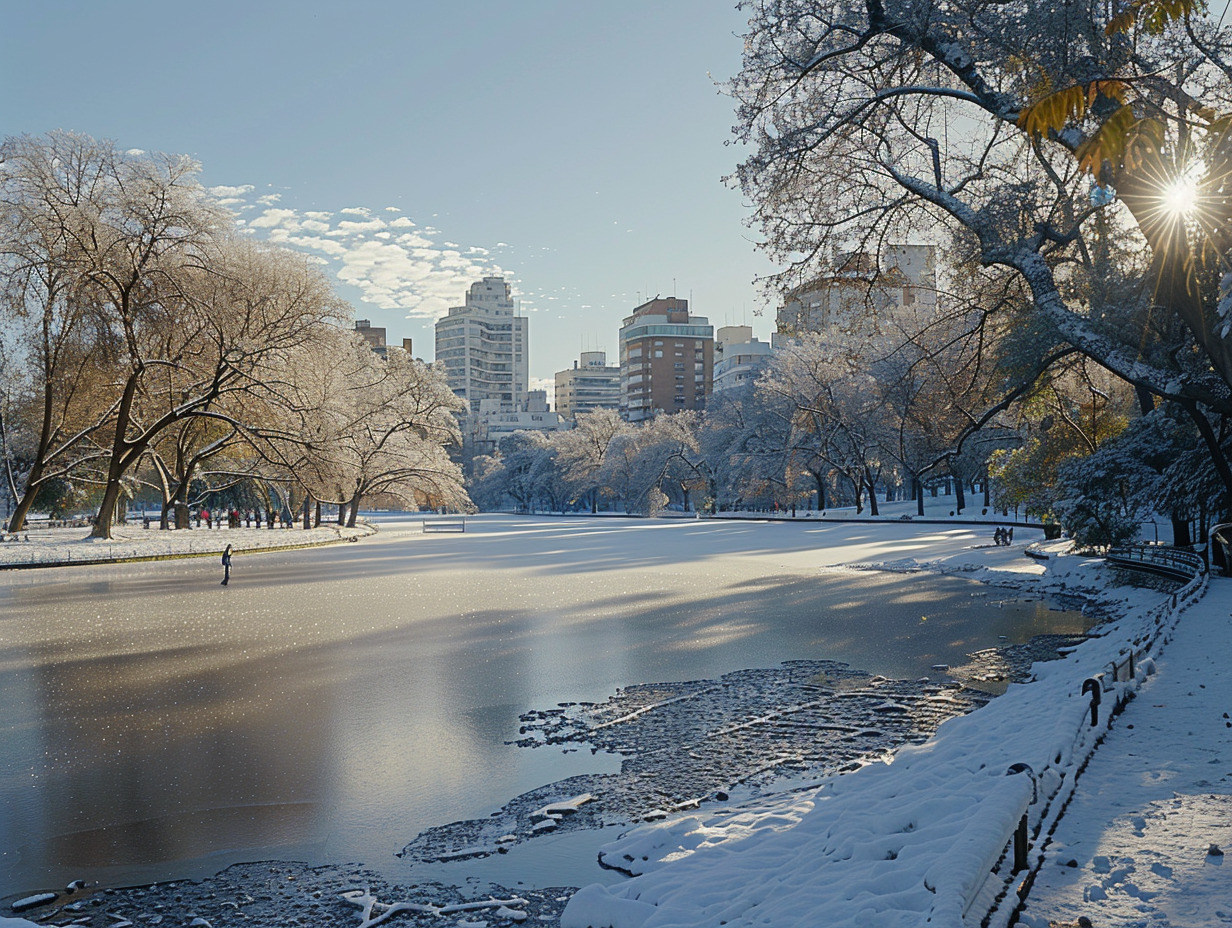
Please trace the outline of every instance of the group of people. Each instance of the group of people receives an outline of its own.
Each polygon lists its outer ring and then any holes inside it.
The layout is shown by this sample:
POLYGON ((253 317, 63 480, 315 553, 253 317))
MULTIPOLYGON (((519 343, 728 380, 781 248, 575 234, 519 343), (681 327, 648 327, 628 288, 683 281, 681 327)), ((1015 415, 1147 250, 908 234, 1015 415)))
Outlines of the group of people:
MULTIPOLYGON (((203 519, 208 529, 216 526, 221 528, 225 517, 229 528, 239 528, 241 519, 241 515, 238 509, 233 509, 227 512, 215 510, 212 514, 209 509, 202 509, 198 523, 203 519)), ((253 513, 249 509, 246 514, 249 524, 251 524, 253 513)))
POLYGON ((994 530, 994 544, 997 546, 1007 546, 1013 543, 1013 526, 1007 529, 999 526, 994 530))

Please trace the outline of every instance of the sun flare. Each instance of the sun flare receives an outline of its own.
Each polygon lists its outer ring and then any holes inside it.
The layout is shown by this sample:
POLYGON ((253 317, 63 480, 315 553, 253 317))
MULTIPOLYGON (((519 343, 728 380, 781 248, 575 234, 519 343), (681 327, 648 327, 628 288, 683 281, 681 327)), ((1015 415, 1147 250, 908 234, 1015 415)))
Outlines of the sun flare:
POLYGON ((1161 196, 1163 208, 1168 212, 1179 217, 1185 216, 1193 212, 1197 206, 1198 200, 1198 191, 1196 182, 1190 177, 1179 177, 1172 181, 1164 187, 1161 196))

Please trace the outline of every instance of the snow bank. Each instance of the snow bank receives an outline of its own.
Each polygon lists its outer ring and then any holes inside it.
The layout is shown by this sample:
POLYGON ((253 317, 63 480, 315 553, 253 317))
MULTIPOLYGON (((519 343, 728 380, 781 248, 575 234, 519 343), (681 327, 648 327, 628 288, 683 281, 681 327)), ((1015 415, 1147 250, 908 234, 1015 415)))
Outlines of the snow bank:
MULTIPOLYGON (((1205 591, 1205 576, 1174 596, 1108 586, 1100 562, 1066 556, 1052 548, 1045 562, 1024 560, 1036 571, 1046 566, 1041 588, 1058 592, 1101 592, 1103 608, 1124 616, 1061 660, 1034 665, 1035 682, 1014 686, 980 711, 944 722, 930 743, 902 748, 890 762, 831 777, 812 788, 753 806, 676 818, 637 829, 601 849, 603 862, 641 875, 615 887, 587 886, 572 897, 562 916, 562 928, 663 928, 667 926, 844 925, 890 928, 926 924, 1007 924, 1016 900, 1012 837, 1025 813, 1032 842, 1048 831, 1072 791, 1075 775, 1105 732, 1112 708, 1126 701, 1153 666, 1149 657, 1169 633, 1180 611, 1205 591), (1102 695, 1098 722, 1093 727, 1085 684, 1102 695)), ((931 566, 973 572, 970 556, 931 566)), ((1032 849, 1025 864, 1039 866, 1040 853, 1032 849)))

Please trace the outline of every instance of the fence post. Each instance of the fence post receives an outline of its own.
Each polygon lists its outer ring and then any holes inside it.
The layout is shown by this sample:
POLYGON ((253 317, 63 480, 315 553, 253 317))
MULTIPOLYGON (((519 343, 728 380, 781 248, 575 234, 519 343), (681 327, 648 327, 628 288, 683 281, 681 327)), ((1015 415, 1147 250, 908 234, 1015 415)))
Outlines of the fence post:
POLYGON ((1096 677, 1086 678, 1082 686, 1082 694, 1090 693, 1091 699, 1090 707, 1091 719, 1090 726, 1095 727, 1098 723, 1098 718, 1099 708, 1102 697, 1102 688, 1101 681, 1096 677))
MULTIPOLYGON (((1028 812, 1024 811, 1016 827, 1013 838, 1013 861, 1011 873, 1015 874, 1028 868, 1029 833, 1028 812)), ((1007 769, 1006 775, 1009 776, 1026 773, 1032 782, 1032 804, 1038 801, 1038 785, 1032 768, 1027 763, 1015 763, 1007 769)))

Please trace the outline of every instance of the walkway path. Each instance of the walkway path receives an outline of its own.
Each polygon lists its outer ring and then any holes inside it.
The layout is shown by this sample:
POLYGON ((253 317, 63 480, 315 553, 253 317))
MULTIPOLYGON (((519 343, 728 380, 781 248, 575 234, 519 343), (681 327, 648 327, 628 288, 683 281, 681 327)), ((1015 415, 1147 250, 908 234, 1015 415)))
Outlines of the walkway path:
POLYGON ((1212 579, 1208 595, 1182 615, 1175 636, 1158 660, 1158 671, 1121 715, 1078 782, 1075 795, 1057 829, 1019 924, 1040 928, 1080 925, 1084 916, 1092 926, 1191 928, 1232 925, 1232 617, 1232 579, 1212 579))

